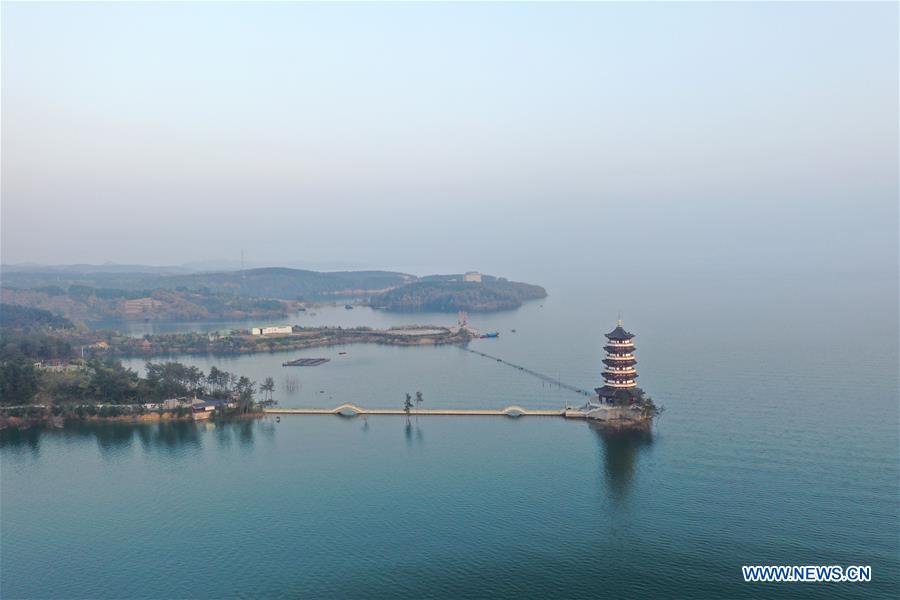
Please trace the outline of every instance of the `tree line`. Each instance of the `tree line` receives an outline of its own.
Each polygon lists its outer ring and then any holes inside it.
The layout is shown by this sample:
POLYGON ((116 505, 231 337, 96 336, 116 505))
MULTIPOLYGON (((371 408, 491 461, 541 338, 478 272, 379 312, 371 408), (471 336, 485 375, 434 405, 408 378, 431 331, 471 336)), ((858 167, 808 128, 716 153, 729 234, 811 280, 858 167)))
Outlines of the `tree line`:
POLYGON ((120 361, 112 359, 90 359, 79 370, 59 372, 39 369, 30 360, 20 358, 0 360, 0 405, 22 405, 35 403, 58 404, 76 403, 133 404, 151 403, 173 398, 197 396, 231 400, 237 403, 242 413, 252 410, 257 391, 263 392, 269 401, 275 389, 274 379, 269 376, 261 385, 245 376, 240 376, 213 366, 208 374, 196 367, 172 361, 154 363, 149 361, 145 366, 146 375, 142 378, 133 370, 123 366, 120 361))

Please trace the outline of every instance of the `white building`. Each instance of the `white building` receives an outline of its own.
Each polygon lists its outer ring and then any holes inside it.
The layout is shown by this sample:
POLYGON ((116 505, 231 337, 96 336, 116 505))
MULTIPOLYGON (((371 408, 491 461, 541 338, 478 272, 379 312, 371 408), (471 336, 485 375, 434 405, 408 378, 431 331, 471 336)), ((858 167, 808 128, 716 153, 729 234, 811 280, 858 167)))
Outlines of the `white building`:
POLYGON ((251 328, 251 335, 260 335, 283 334, 289 334, 293 332, 292 326, 288 325, 286 326, 277 326, 257 328, 251 328))
POLYGON ((465 272, 464 279, 465 282, 482 282, 482 274, 474 271, 465 272))

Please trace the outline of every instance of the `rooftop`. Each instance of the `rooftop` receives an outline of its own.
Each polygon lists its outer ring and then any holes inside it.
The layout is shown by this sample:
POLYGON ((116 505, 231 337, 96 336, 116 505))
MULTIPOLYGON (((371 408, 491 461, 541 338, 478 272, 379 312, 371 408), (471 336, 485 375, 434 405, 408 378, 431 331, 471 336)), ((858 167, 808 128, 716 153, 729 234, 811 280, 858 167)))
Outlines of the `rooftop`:
POLYGON ((632 339, 635 335, 623 329, 621 320, 619 320, 615 329, 609 333, 605 334, 606 337, 611 340, 615 340, 619 341, 632 339))

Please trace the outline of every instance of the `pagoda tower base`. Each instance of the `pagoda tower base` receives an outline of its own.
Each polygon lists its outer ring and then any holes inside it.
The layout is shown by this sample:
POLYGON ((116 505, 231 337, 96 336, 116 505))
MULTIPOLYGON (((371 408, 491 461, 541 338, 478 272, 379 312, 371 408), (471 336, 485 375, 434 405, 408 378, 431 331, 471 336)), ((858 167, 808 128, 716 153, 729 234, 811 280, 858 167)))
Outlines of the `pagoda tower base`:
POLYGON ((615 405, 629 405, 640 401, 644 395, 643 389, 636 387, 624 388, 620 388, 609 386, 594 388, 598 395, 599 402, 602 404, 615 405))

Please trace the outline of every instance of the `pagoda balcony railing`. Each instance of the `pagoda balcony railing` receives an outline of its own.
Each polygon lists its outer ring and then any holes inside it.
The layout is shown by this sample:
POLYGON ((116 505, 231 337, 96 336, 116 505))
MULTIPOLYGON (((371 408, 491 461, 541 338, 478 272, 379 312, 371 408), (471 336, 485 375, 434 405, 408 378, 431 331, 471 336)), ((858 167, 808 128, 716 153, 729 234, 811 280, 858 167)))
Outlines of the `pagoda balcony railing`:
POLYGON ((635 358, 634 354, 617 354, 607 353, 607 358, 614 360, 630 360, 635 358))
POLYGON ((616 381, 604 380, 605 384, 611 387, 617 387, 621 388, 634 387, 636 386, 636 380, 622 381, 616 381))
POLYGON ((607 367, 605 370, 606 372, 614 374, 636 374, 636 369, 634 368, 619 369, 612 367, 607 367))
POLYGON ((608 340, 608 345, 614 346, 625 347, 633 347, 635 343, 628 341, 630 342, 617 342, 613 340, 608 340))

